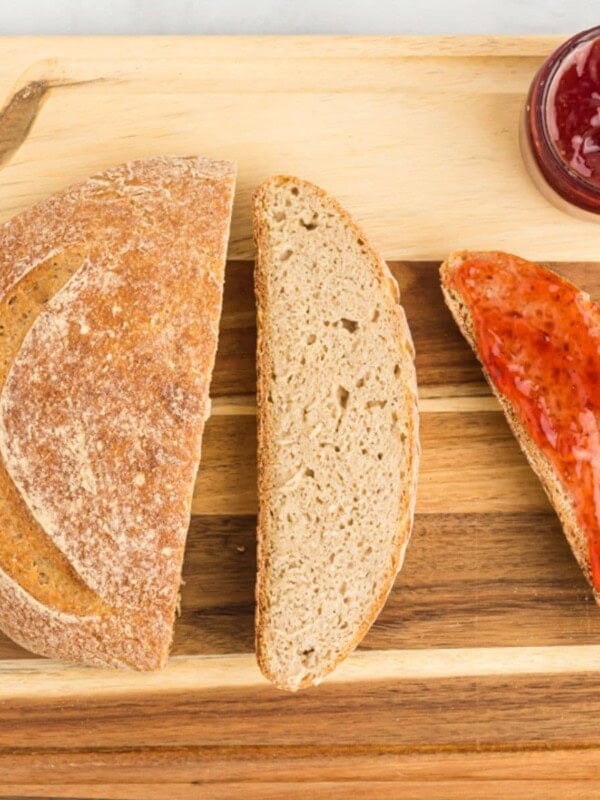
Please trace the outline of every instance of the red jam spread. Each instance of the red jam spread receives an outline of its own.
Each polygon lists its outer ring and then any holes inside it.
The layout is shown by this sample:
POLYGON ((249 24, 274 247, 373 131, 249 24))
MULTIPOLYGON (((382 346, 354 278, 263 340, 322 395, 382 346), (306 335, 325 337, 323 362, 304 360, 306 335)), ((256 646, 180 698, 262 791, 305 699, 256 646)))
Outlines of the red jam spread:
POLYGON ((595 39, 579 46, 568 55, 560 66, 549 87, 547 106, 547 125, 551 140, 558 155, 572 170, 596 186, 600 186, 600 39, 595 39))
POLYGON ((471 313, 481 359, 498 390, 509 400, 521 422, 539 448, 551 462, 574 505, 579 523, 587 536, 594 586, 600 587, 600 308, 570 283, 547 269, 511 256, 500 254, 470 254, 450 279, 464 299, 471 313))

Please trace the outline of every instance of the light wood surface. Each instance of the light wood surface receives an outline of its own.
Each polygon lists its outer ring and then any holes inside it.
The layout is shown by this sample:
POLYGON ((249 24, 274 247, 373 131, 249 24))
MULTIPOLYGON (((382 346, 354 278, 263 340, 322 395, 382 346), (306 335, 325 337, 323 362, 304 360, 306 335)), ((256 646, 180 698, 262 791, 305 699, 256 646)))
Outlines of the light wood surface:
POLYGON ((0 159, 6 154, 0 193, 0 215, 9 215, 75 179, 127 158, 160 153, 201 153, 238 161, 239 185, 230 246, 231 257, 251 258, 250 195, 255 184, 274 172, 296 173, 324 185, 356 215, 387 259, 441 258, 458 247, 511 249, 529 258, 594 260, 599 236, 590 231, 591 224, 571 218, 550 206, 532 185, 522 165, 517 142, 518 119, 535 69, 560 40, 555 37, 523 38, 238 38, 91 39, 83 38, 4 38, 0 43, 0 91, 7 101, 16 98, 5 119, 11 131, 0 136, 0 159))
POLYGON ((6 217, 57 188, 119 160, 157 153, 202 153, 239 160, 239 180, 218 357, 185 565, 181 616, 177 623, 172 660, 165 672, 147 675, 76 668, 37 659, 0 636, 0 797, 135 798, 342 798, 455 798, 589 797, 600 776, 600 615, 552 512, 442 301, 437 275, 438 260, 454 247, 501 247, 548 262, 600 299, 600 228, 562 215, 536 194, 521 166, 516 137, 518 115, 533 73, 558 40, 545 38, 474 38, 463 39, 255 39, 0 39, 0 87, 6 102, 0 117, 0 217, 6 217), (402 570, 383 612, 357 652, 322 686, 294 697, 275 690, 261 678, 252 655, 255 554, 255 331, 249 215, 250 193, 261 178, 278 171, 296 172, 323 185, 343 201, 386 256, 400 284, 417 351, 423 450, 415 532, 402 570))

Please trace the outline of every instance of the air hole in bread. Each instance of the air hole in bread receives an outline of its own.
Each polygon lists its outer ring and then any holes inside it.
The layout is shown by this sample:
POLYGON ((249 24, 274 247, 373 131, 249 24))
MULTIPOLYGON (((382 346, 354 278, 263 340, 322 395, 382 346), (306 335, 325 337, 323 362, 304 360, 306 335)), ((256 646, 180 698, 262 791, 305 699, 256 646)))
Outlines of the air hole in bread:
POLYGON ((387 404, 387 400, 382 400, 380 401, 374 400, 366 402, 366 408, 369 410, 376 407, 383 409, 385 408, 387 404))
POLYGON ((317 217, 318 216, 314 215, 310 222, 306 222, 303 218, 300 218, 300 225, 308 231, 314 231, 318 226, 317 217))
POLYGON ((307 339, 307 344, 310 345, 314 344, 316 341, 316 335, 312 334, 310 334, 307 339))
POLYGON ((339 385, 337 389, 337 399, 340 406, 344 410, 346 410, 348 403, 349 393, 343 386, 339 385))
POLYGON ((315 667, 317 663, 317 659, 316 654, 314 648, 310 648, 303 651, 302 656, 302 663, 307 669, 311 669, 315 667))
POLYGON ((293 186, 290 191, 290 192, 293 196, 297 196, 299 195, 299 191, 298 187, 294 186, 293 186))
POLYGON ((280 256, 280 261, 283 262, 287 261, 292 256, 293 252, 293 250, 289 248, 285 248, 287 249, 283 250, 280 256))
POLYGON ((358 322, 350 319, 345 318, 341 318, 340 321, 343 328, 351 333, 353 333, 357 330, 358 326, 358 322))

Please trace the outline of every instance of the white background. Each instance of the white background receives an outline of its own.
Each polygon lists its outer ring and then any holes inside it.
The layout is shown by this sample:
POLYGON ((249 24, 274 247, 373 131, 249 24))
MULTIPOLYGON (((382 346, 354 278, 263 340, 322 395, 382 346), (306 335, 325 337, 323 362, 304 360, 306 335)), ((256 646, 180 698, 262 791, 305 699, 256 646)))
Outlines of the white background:
POLYGON ((600 0, 0 0, 0 34, 338 34, 550 33, 571 33, 600 23, 600 0))

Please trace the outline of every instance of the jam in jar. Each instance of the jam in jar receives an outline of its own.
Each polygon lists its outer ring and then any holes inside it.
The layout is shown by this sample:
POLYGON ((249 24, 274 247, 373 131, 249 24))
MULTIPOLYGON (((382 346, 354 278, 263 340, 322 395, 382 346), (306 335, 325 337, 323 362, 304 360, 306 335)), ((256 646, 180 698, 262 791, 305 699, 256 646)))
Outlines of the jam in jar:
POLYGON ((529 93, 521 127, 521 147, 526 164, 537 185, 547 197, 564 209, 598 221, 600 213, 600 26, 580 34, 567 41, 547 59, 535 77, 529 93))

